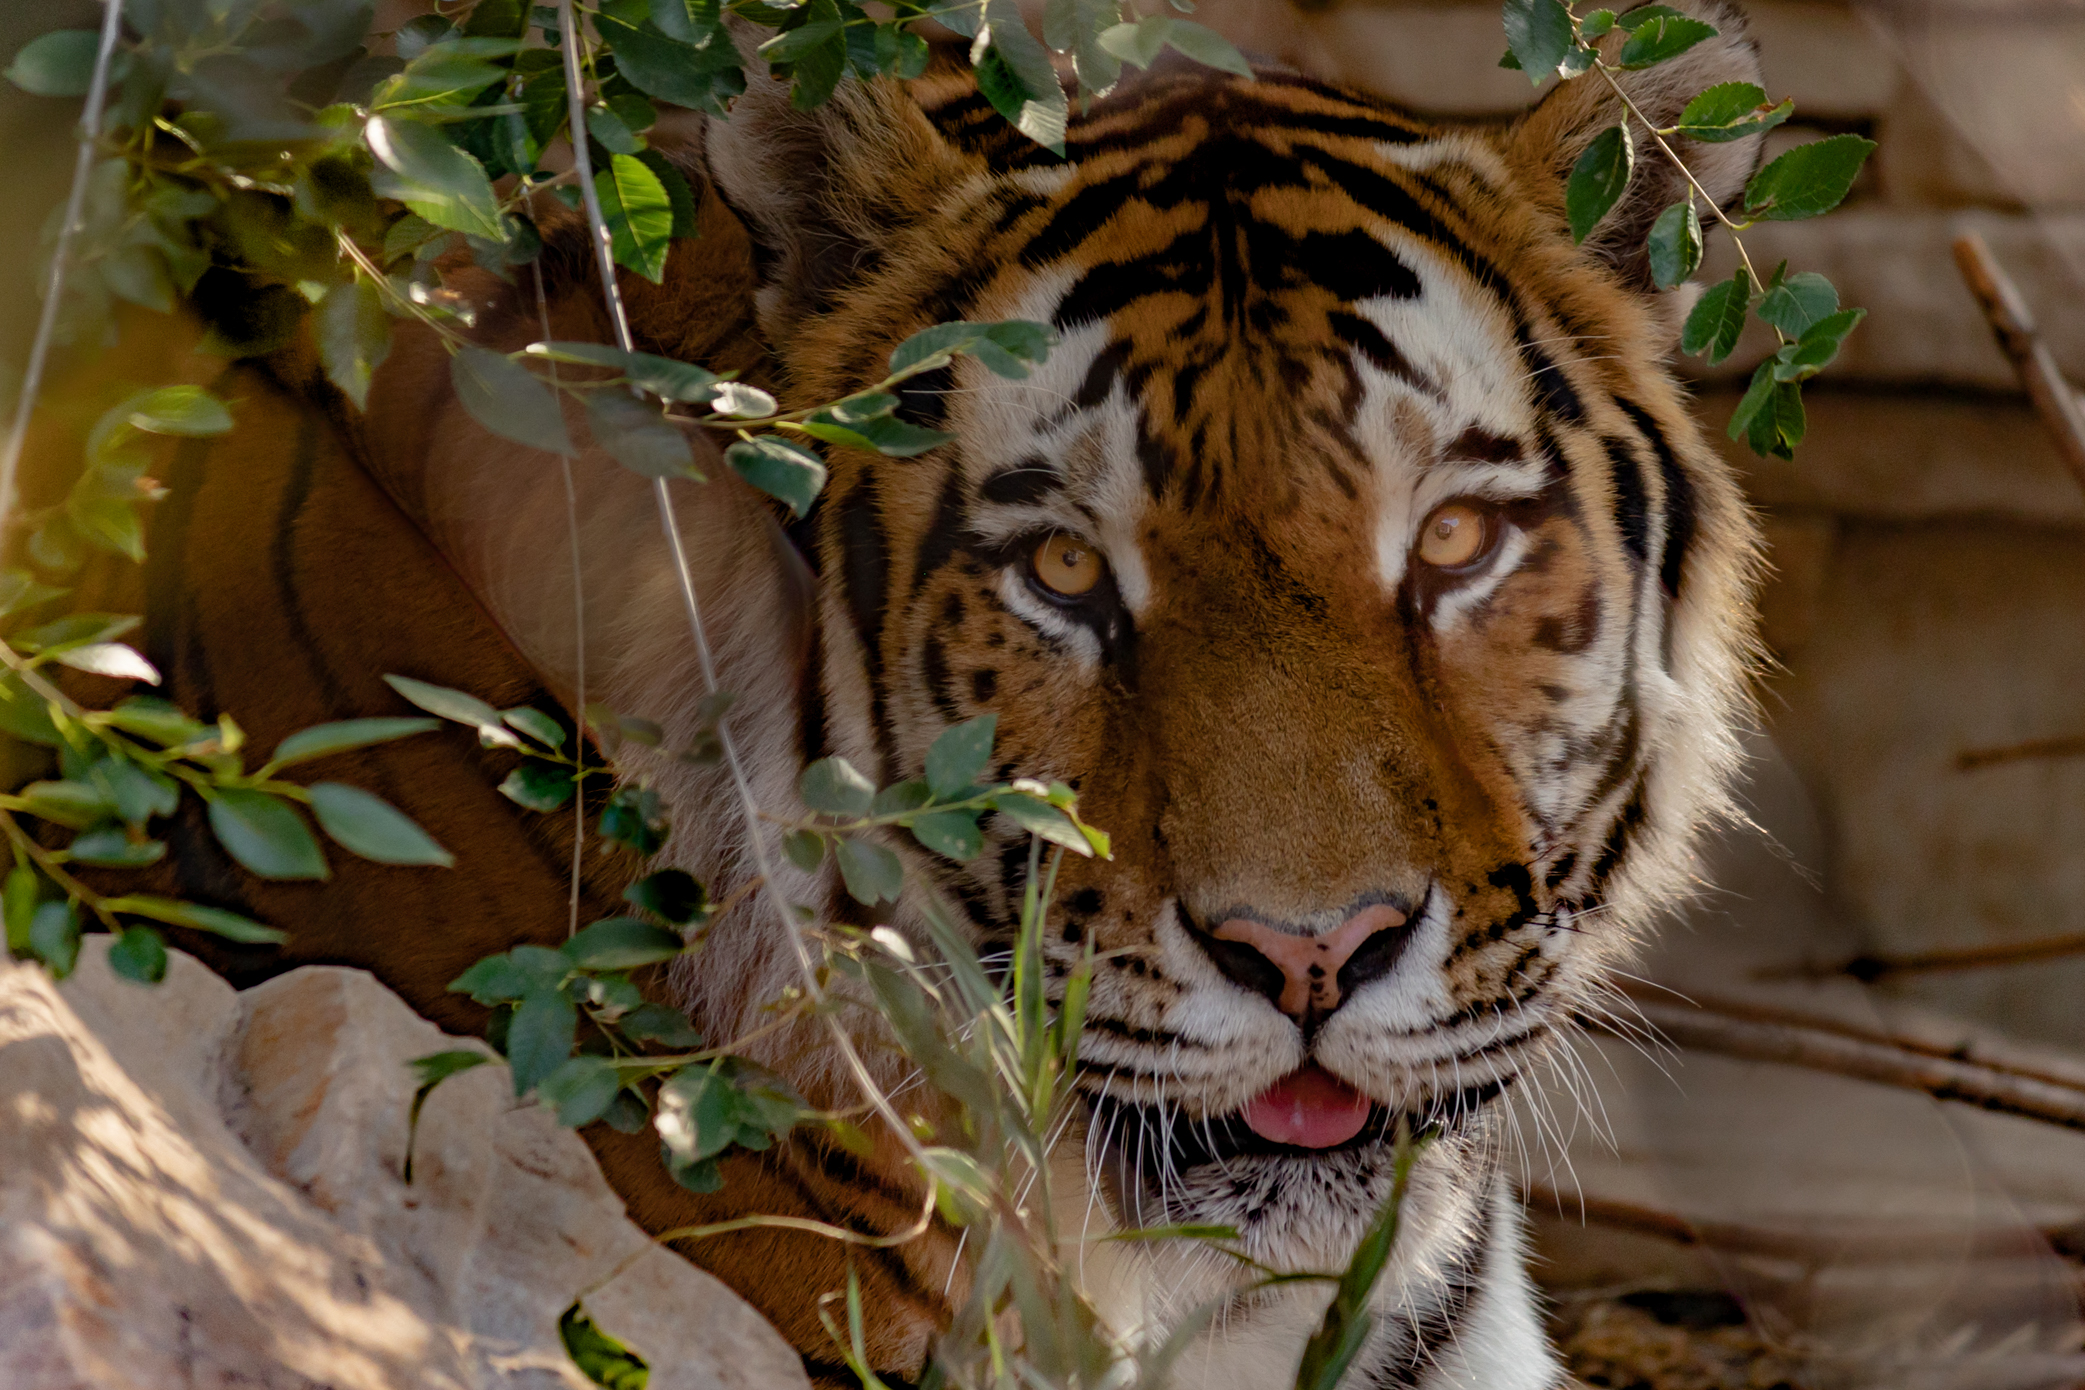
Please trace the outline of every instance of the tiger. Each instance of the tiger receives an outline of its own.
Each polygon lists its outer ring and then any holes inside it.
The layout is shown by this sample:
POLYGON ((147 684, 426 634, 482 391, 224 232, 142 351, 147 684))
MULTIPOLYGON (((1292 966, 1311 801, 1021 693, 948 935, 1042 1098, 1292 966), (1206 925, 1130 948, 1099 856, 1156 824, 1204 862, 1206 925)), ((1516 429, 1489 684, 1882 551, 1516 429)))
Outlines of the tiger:
MULTIPOLYGON (((803 767, 839 755, 880 785, 918 775, 937 735, 986 712, 998 716, 992 776, 1070 783, 1113 857, 1064 860, 1042 946, 1054 989, 1093 954, 1064 1160, 1070 1229, 1221 1225, 1263 1267, 1336 1270, 1390 1195, 1399 1127, 1426 1134, 1351 1385, 1538 1390, 1567 1383, 1546 1335, 1503 1138, 1508 1094, 1555 1055, 1658 914, 1689 892, 1691 845, 1726 810, 1747 705, 1760 540, 1737 482, 1695 423, 1671 363, 1687 296, 1657 289, 1642 247, 1652 219, 1691 190, 1648 149, 1607 218, 1575 244, 1563 196, 1578 156, 1624 109, 1603 81, 1565 81, 1512 121, 1445 123, 1266 62, 1248 77, 1162 60, 1072 114, 1061 157, 1011 131, 963 65, 845 84, 811 111, 755 70, 727 120, 676 117, 702 234, 677 244, 660 284, 620 279, 636 346, 768 386, 788 409, 861 391, 911 332, 945 320, 1035 320, 1058 342, 1027 379, 1000 379, 967 358, 901 385, 901 417, 955 437, 915 459, 825 447, 830 481, 796 521, 706 453, 708 482, 679 484, 681 539, 709 648, 697 653, 649 486, 590 446, 568 463, 490 436, 457 402, 436 339, 403 326, 360 414, 328 387, 307 344, 225 372, 240 428, 175 449, 144 580, 145 648, 184 705, 239 710, 260 740, 300 724, 397 708, 377 675, 391 670, 512 703, 604 701, 692 739, 712 658, 743 774, 657 758, 645 766, 673 825, 663 856, 733 903, 661 989, 716 1039, 757 1033, 799 968, 766 896, 923 941, 922 911, 939 902, 988 950, 1010 940, 1026 883, 1027 837, 988 817, 986 853, 963 864, 896 842, 910 885, 896 908, 867 914, 834 875, 758 854, 747 806, 796 816, 803 767)), ((567 822, 521 815, 491 792, 501 758, 458 731, 342 759, 458 853, 455 874, 341 863, 328 886, 243 881, 193 821, 172 831, 167 887, 291 926, 281 951, 186 943, 241 982, 309 960, 363 966, 444 1027, 482 1032, 485 1012, 446 987, 478 955, 566 935, 569 909, 607 913, 629 870, 594 855, 569 879, 567 822)), ((917 1240, 869 1250, 781 1229, 745 1230, 675 1247, 746 1296, 796 1345, 817 1384, 853 1383, 817 1299, 859 1278, 868 1366, 894 1387, 925 1375, 958 1286, 960 1234, 936 1222, 917 1240)), ((1327 1299, 1322 1284, 1259 1291, 1187 1242, 1083 1242, 1077 1257, 1097 1308, 1129 1343, 1214 1306, 1180 1373, 1209 1388, 1286 1385, 1327 1299)), ((889 1233, 916 1220, 921 1190, 891 1134, 862 1154, 808 1128, 766 1153, 733 1156, 714 1195, 677 1187, 649 1137, 592 1126, 585 1136, 635 1221, 660 1233, 757 1210, 889 1233)), ((451 266, 446 285, 487 346, 612 337, 583 221, 542 200, 543 255, 514 273, 451 266)), ((1665 127, 1702 88, 1760 77, 1742 15, 1719 0, 1688 0, 1718 36, 1621 84, 1643 119, 1665 127)), ((808 1025, 766 1033, 757 1054, 819 1104, 851 1099, 830 1042, 808 1025)), ((1704 198, 1727 205, 1759 161, 1758 138, 1679 147, 1704 198)))

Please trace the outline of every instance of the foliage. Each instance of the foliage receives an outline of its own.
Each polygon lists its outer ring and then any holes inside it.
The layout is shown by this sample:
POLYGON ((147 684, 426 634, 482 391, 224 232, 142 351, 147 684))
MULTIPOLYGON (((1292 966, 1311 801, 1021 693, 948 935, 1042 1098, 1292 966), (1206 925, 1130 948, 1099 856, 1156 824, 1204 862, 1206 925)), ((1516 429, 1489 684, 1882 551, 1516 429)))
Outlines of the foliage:
MULTIPOLYGON (((443 277, 462 259, 510 280, 540 254, 539 197, 583 207, 617 267, 659 282, 674 240, 695 235, 695 191, 651 140, 662 102, 726 117, 752 60, 814 108, 848 80, 923 71, 929 19, 967 36, 980 90, 1026 136, 1061 155, 1070 102, 1050 57, 1065 55, 1082 104, 1170 48, 1215 68, 1252 75, 1231 45, 1193 21, 1111 0, 1047 0, 1039 40, 1010 0, 892 0, 871 12, 850 0, 603 0, 595 7, 475 0, 374 35, 369 0, 134 0, 112 51, 82 30, 43 34, 15 55, 5 75, 25 91, 70 99, 115 84, 80 190, 82 218, 56 226, 57 336, 82 345, 109 340, 116 303, 197 317, 206 351, 231 361, 270 353, 308 332, 328 380, 359 409, 389 351, 393 319, 416 320, 445 345, 457 398, 488 431, 559 455, 576 453, 566 405, 576 404, 595 445, 644 478, 700 480, 689 430, 723 435, 727 466, 802 516, 826 481, 821 445, 911 458, 950 440, 898 416, 899 385, 965 354, 998 376, 1021 379, 1054 345, 1045 326, 1020 321, 936 324, 899 346, 882 378, 838 400, 790 411, 751 385, 622 345, 545 341, 505 354, 471 342, 472 308, 443 277), (571 168, 545 154, 570 139, 571 168)), ((920 1236, 933 1214, 964 1231, 971 1284, 929 1377, 964 1386, 1155 1384, 1212 1310, 1185 1317, 1157 1348, 1118 1346, 1060 1258, 1046 1154, 1067 1109, 1093 955, 1052 985, 1040 946, 1060 855, 1110 852, 1065 784, 985 781, 997 727, 991 715, 945 731, 916 777, 880 789, 839 757, 805 768, 798 788, 806 813, 781 825, 783 853, 806 871, 828 861, 864 909, 909 896, 899 839, 956 862, 981 854, 988 836, 1028 836, 1030 871, 1013 949, 990 965, 928 890, 909 893, 928 940, 835 924, 805 933, 819 953, 754 1034, 709 1045, 686 1016, 640 986, 701 948, 708 925, 729 908, 680 868, 656 867, 627 890, 630 911, 577 929, 560 947, 521 945, 475 964, 452 984, 492 1011, 488 1037, 515 1085, 566 1123, 653 1131, 678 1182, 713 1191, 731 1150, 760 1150, 805 1124, 859 1149, 872 1112, 908 1150, 928 1200, 914 1229, 877 1235, 820 1227, 849 1244, 894 1244, 920 1236), (877 1008, 901 1050, 949 1104, 938 1126, 907 1127, 870 1084, 858 1108, 819 1112, 746 1055, 764 1033, 814 1021, 840 1030, 831 984, 877 1008)), ((261 877, 322 880, 331 871, 316 830, 348 852, 393 865, 448 865, 449 855, 396 807, 346 783, 290 781, 283 771, 453 722, 519 757, 499 791, 530 812, 586 811, 586 780, 612 775, 557 718, 394 675, 391 688, 433 718, 358 718, 295 732, 250 770, 231 715, 207 723, 144 694, 88 709, 50 681, 55 667, 156 685, 158 672, 125 638, 137 619, 90 612, 39 622, 93 550, 143 561, 151 439, 223 435, 236 411, 201 386, 142 389, 107 411, 88 434, 82 469, 62 499, 32 512, 0 499, 34 566, 0 573, 0 733, 44 751, 49 772, 0 796, 0 821, 15 858, 0 894, 9 953, 69 972, 86 918, 114 933, 111 966, 143 983, 165 974, 164 924, 262 945, 282 934, 227 910, 144 893, 103 894, 73 872, 147 869, 167 853, 152 829, 193 795, 224 851, 261 877)), ((1860 317, 1816 274, 1756 274, 1748 256, 1736 277, 1709 289, 1686 326, 1685 349, 1721 362, 1753 316, 1779 335, 1731 425, 1758 449, 1785 454, 1802 438, 1800 382, 1827 365, 1860 317)), ((1671 60, 1716 31, 1664 6, 1578 16, 1556 0, 1506 0, 1509 66, 1608 81, 1671 60)), ((1733 82, 1703 92, 1664 130, 1631 115, 1590 143, 1565 190, 1572 236, 1592 235, 1628 185, 1643 138, 1678 165, 1673 138, 1715 143, 1767 130, 1790 116, 1754 85, 1733 82)), ((669 749, 656 723, 593 706, 585 717, 622 783, 597 804, 597 836, 617 853, 659 855, 671 834, 658 794, 637 773, 649 760, 730 761, 729 692, 710 690, 687 746, 669 749)), ((1127 1238, 1209 1240, 1268 1284, 1322 1280, 1336 1292, 1298 1370, 1298 1387, 1329 1390, 1366 1337, 1418 1141, 1400 1131, 1394 1191, 1343 1273, 1279 1273, 1252 1265, 1219 1229, 1128 1232, 1127 1238)), ((1817 216, 1842 199, 1870 146, 1849 135, 1798 147, 1764 167, 1744 192, 1744 222, 1708 208, 1735 236, 1754 220, 1817 216)), ((568 1353, 598 1385, 641 1388, 648 1369, 574 1303, 559 1325, 568 1353)), ((1670 288, 1699 267, 1702 210, 1690 196, 1657 217, 1646 247, 1655 280, 1670 288)), ((842 1318, 824 1313, 841 1356, 872 1387, 858 1283, 849 1276, 842 1318)), ((414 1124, 440 1083, 491 1058, 466 1047, 415 1062, 414 1124)), ((660 1237, 681 1241, 780 1220, 758 1215, 660 1237)))
POLYGON ((1560 0, 1505 0, 1504 19, 1509 48, 1500 65, 1524 71, 1537 85, 1554 74, 1568 81, 1596 72, 1623 103, 1628 118, 1596 134, 1575 165, 1566 187, 1566 212, 1574 240, 1583 242, 1610 212, 1632 179, 1639 130, 1686 177, 1689 193, 1659 214, 1648 233, 1646 249, 1656 285, 1670 290, 1693 274, 1702 256, 1701 214, 1705 211, 1728 230, 1742 260, 1737 274, 1704 293, 1683 327, 1682 348, 1716 366, 1733 352, 1751 314, 1774 329, 1778 350, 1759 364, 1727 427, 1731 439, 1744 439, 1757 454, 1790 458, 1806 432, 1800 384, 1828 366, 1866 311, 1839 308, 1836 289, 1814 271, 1789 276, 1785 262, 1763 279, 1745 249, 1741 233, 1758 220, 1799 220, 1828 213, 1845 198, 1874 144, 1856 135, 1837 135, 1795 146, 1761 167, 1743 191, 1741 221, 1709 199, 1671 142, 1676 138, 1714 144, 1764 133, 1790 118, 1794 102, 1770 103, 1763 88, 1739 81, 1711 86, 1687 103, 1674 126, 1655 127, 1630 97, 1617 75, 1658 66, 1717 36, 1714 26, 1661 4, 1644 5, 1620 14, 1603 8, 1581 16, 1560 0), (1600 41, 1613 33, 1625 35, 1612 59, 1601 56, 1600 41))

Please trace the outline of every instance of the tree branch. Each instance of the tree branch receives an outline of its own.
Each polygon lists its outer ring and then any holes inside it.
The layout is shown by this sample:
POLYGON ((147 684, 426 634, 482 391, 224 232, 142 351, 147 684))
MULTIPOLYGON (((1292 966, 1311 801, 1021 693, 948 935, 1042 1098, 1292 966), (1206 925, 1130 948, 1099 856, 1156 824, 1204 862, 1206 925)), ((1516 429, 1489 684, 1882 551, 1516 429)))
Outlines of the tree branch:
POLYGON ((1959 272, 1985 314, 2001 349, 2007 355, 2045 424, 2054 436, 2065 463, 2081 486, 2085 486, 2085 405, 2060 372, 2021 295, 1978 234, 1968 233, 1954 240, 1953 248, 1959 272))
MULTIPOLYGON (((1732 1001, 1675 1001, 1672 997, 1650 998, 1634 992, 1630 995, 1644 1022, 1677 1047, 1852 1077, 2085 1132, 2085 1075, 2062 1075, 2038 1059, 2006 1057, 1990 1047, 1968 1044, 1952 1049, 1779 1008, 1732 1001)), ((1621 1037, 1620 1024, 1589 1018, 1592 1028, 1621 1037)))

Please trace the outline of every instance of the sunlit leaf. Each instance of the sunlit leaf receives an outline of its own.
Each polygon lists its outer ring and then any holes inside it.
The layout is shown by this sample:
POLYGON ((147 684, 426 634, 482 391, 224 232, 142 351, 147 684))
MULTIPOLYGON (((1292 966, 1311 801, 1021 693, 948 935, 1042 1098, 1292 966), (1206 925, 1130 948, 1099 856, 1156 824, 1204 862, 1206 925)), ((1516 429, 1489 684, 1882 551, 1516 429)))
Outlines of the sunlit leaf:
POLYGON ((366 142, 383 166, 373 184, 379 195, 397 198, 431 224, 492 240, 506 240, 496 195, 482 165, 473 156, 450 143, 434 126, 396 116, 373 116, 364 129, 366 142))
POLYGON ((1621 50, 1618 59, 1620 67, 1633 70, 1651 67, 1677 56, 1703 41, 1717 36, 1718 30, 1711 25, 1675 11, 1651 16, 1632 25, 1627 23, 1629 16, 1625 15, 1620 22, 1631 31, 1621 50))
POLYGON ((1800 272, 1772 285, 1760 299, 1754 310, 1759 318, 1790 336, 1800 338, 1811 325, 1835 313, 1839 304, 1837 290, 1826 276, 1812 272, 1800 272))
POLYGON ((596 172, 593 185, 611 236, 611 247, 616 262, 656 283, 662 282, 673 227, 673 203, 657 177, 643 161, 630 154, 613 154, 607 167, 596 172))
POLYGON ((1726 142, 1761 133, 1783 123, 1794 111, 1792 98, 1774 106, 1767 104, 1765 89, 1751 83, 1731 82, 1710 87, 1690 101, 1680 115, 1675 131, 1682 136, 1706 143, 1726 142))
POLYGON ((133 647, 120 643, 93 643, 66 649, 58 653, 56 658, 61 664, 88 673, 117 679, 141 681, 156 685, 160 680, 159 671, 133 647))

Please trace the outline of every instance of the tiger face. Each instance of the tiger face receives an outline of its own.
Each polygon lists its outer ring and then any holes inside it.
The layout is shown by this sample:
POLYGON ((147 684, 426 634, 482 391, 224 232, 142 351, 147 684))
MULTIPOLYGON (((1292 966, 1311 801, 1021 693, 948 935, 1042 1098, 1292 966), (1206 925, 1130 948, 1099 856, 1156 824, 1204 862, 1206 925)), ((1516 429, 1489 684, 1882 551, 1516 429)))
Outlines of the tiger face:
MULTIPOLYGON (((1097 954, 1080 1060, 1090 1171, 1116 1221, 1234 1225, 1256 1258, 1300 1268, 1340 1263, 1387 1191, 1395 1120, 1438 1133, 1414 1199, 1439 1267, 1495 1214, 1484 1155, 1490 1104, 1551 1047, 1649 916, 1679 889, 1692 829, 1718 807, 1740 701, 1754 535, 1734 484, 1687 416, 1666 362, 1675 334, 1641 263, 1642 230, 1682 189, 1649 155, 1601 233, 1575 247, 1561 214, 1564 175, 1617 108, 1591 81, 1569 84, 1509 128, 1433 127, 1375 101, 1273 70, 1252 81, 1178 67, 1127 85, 1073 122, 1062 161, 1011 138, 972 86, 952 78, 846 89, 828 110, 800 114, 760 89, 707 138, 712 174, 761 247, 763 322, 804 402, 861 389, 905 335, 940 320, 1023 318, 1052 324, 1060 342, 1028 380, 1001 381, 966 360, 905 388, 905 412, 958 441, 910 461, 831 450, 832 478, 815 520, 817 668, 801 713, 803 758, 841 754, 882 783, 917 775, 936 735, 978 714, 998 714, 997 776, 1068 781, 1116 845, 1113 861, 1065 861, 1046 947, 1053 975, 1097 954)), ((986 854, 960 865, 908 849, 916 875, 992 942, 1015 923, 1029 855, 1026 837, 989 823, 986 854)), ((1754 72, 1736 16, 1716 14, 1723 37, 1648 75, 1631 95, 1656 120, 1704 86, 1754 72)), ((1731 144, 1688 151, 1719 199, 1739 187, 1755 152, 1731 144)))

